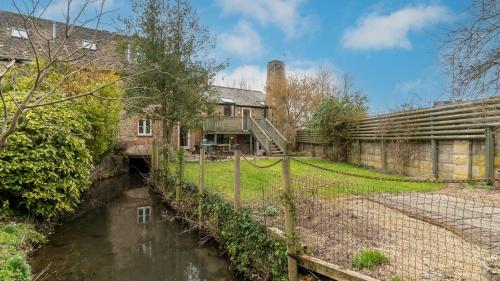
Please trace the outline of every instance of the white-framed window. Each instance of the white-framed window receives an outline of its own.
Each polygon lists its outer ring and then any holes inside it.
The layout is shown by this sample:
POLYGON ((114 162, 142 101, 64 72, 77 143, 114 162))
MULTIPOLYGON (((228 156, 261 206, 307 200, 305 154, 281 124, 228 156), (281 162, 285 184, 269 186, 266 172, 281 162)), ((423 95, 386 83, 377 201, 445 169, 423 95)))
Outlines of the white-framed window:
POLYGON ((148 224, 151 218, 151 206, 145 206, 143 207, 137 207, 137 223, 140 224, 148 224))
POLYGON ((97 50, 97 46, 96 43, 89 40, 82 40, 82 47, 86 49, 93 50, 97 50))
POLYGON ((140 119, 138 122, 138 135, 141 136, 150 136, 152 135, 151 124, 151 120, 149 119, 140 119))
POLYGON ((27 33, 26 29, 21 28, 17 28, 13 27, 11 30, 11 37, 26 39, 28 39, 28 31, 27 33))

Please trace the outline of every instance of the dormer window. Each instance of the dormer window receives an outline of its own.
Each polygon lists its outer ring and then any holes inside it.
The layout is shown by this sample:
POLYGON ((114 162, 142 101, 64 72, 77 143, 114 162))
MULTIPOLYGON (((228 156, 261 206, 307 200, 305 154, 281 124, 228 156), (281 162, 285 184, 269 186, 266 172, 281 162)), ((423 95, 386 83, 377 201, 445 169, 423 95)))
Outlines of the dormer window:
POLYGON ((82 40, 82 47, 86 49, 93 50, 93 51, 97 50, 97 46, 96 43, 93 42, 88 40, 82 40))
POLYGON ((12 28, 11 31, 11 37, 26 39, 28 39, 28 33, 25 29, 19 28, 12 28))
POLYGON ((265 106, 265 102, 263 101, 257 101, 260 105, 265 106))
POLYGON ((222 101, 221 102, 230 104, 234 104, 235 103, 232 99, 223 97, 218 98, 222 101))

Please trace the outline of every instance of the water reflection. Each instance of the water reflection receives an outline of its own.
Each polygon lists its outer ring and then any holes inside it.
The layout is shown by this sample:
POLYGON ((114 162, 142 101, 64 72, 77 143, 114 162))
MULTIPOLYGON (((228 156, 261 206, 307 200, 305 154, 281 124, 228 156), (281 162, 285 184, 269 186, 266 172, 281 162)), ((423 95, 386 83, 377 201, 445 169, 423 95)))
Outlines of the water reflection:
POLYGON ((40 250, 32 259, 33 272, 38 272, 52 262, 49 271, 54 273, 48 280, 148 280, 176 281, 181 280, 198 281, 237 280, 229 270, 225 260, 218 256, 214 245, 199 247, 197 234, 185 232, 182 226, 175 222, 166 222, 160 219, 162 208, 137 179, 133 178, 127 181, 130 186, 120 197, 112 202, 90 211, 59 228, 51 243, 40 250))

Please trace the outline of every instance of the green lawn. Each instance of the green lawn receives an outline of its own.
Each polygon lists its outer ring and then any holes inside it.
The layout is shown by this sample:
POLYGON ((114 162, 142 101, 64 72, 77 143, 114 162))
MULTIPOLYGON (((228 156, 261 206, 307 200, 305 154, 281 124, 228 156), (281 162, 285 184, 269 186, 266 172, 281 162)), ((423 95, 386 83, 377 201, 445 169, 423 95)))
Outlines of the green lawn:
MULTIPOLYGON (((292 160, 291 165, 293 181, 293 185, 298 191, 305 190, 315 190, 324 195, 339 195, 364 194, 378 192, 430 191, 444 187, 440 184, 430 183, 409 183, 381 181, 341 175, 311 167, 292 160)), ((250 201, 261 199, 277 191, 281 183, 281 163, 270 168, 262 169, 256 168, 246 161, 241 160, 241 191, 242 201, 250 201)), ((229 199, 233 198, 233 161, 206 161, 206 188, 212 191, 219 192, 229 199)), ((378 176, 389 178, 405 178, 400 176, 381 173, 360 168, 349 164, 309 158, 300 158, 306 162, 334 170, 347 172, 361 175, 378 176)), ((186 163, 186 180, 195 183, 199 183, 199 163, 186 163)), ((265 159, 253 160, 252 163, 259 165, 268 165, 274 163, 278 159, 265 159)))

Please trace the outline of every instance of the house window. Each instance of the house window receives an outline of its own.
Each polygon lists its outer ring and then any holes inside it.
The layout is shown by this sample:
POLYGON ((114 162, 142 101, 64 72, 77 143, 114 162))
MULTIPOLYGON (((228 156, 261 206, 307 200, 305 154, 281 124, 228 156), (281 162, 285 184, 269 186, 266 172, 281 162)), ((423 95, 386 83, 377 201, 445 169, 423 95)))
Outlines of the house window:
POLYGON ((149 119, 142 119, 138 121, 138 135, 141 136, 150 136, 152 135, 151 126, 151 120, 149 119))
POLYGON ((21 38, 24 39, 28 39, 28 34, 26 30, 21 28, 12 28, 11 31, 11 37, 21 38))
POLYGON ((88 40, 82 40, 82 47, 86 49, 93 50, 97 50, 97 46, 96 43, 93 42, 88 40))
POLYGON ((265 101, 258 101, 258 102, 260 105, 265 106, 265 101))
POLYGON ((138 207, 137 210, 137 223, 140 224, 146 224, 150 221, 151 217, 151 206, 146 206, 144 207, 138 207))
POLYGON ((232 116, 232 105, 226 104, 224 106, 224 116, 232 116))

